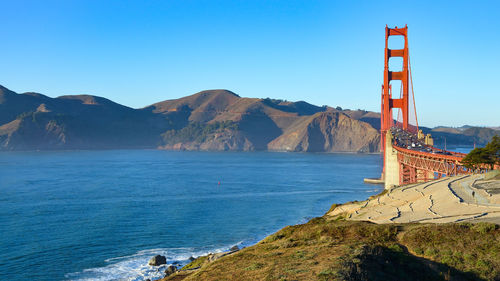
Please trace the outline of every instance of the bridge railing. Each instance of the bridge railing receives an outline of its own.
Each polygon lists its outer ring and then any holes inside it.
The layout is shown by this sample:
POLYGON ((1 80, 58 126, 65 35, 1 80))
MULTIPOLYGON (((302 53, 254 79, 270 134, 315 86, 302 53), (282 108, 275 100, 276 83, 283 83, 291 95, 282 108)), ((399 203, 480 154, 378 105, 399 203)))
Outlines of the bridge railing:
MULTIPOLYGON (((399 152, 404 153, 410 155, 420 156, 422 157, 440 159, 458 162, 461 162, 463 158, 464 158, 466 154, 460 153, 451 153, 451 155, 449 155, 438 153, 419 151, 405 148, 397 146, 392 146, 399 152)), ((438 151, 442 151, 444 150, 440 150, 438 151)), ((431 148, 435 149, 434 147, 431 148)))

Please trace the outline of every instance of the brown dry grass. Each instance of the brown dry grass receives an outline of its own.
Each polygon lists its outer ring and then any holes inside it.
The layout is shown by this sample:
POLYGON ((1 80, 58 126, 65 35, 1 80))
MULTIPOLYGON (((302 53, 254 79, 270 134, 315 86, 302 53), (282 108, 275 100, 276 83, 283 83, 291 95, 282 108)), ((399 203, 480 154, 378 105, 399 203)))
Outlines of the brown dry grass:
POLYGON ((200 270, 169 277, 163 280, 500 280, 500 231, 497 225, 489 224, 459 224, 429 225, 421 224, 389 225, 339 220, 327 220, 323 218, 315 218, 306 224, 286 227, 255 245, 211 263, 205 263, 200 270))

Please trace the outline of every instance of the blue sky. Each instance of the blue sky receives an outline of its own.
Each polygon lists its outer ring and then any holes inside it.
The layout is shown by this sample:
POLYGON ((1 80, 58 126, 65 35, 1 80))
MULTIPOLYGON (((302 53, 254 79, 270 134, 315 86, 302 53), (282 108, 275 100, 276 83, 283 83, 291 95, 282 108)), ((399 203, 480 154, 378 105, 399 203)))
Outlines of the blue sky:
POLYGON ((409 26, 409 44, 419 125, 432 126, 440 125, 459 126, 466 124, 488 126, 500 126, 500 91, 498 87, 500 59, 500 1, 346 1, 282 0, 248 1, 230 0, 136 1, 46 0, 42 1, 0 0, 2 14, 0 54, 0 84, 17 92, 36 91, 52 97, 68 94, 90 94, 102 96, 128 106, 139 108, 158 101, 186 96, 205 89, 229 89, 244 97, 268 97, 355 109, 380 110, 380 88, 383 72, 384 29, 386 25, 409 26))

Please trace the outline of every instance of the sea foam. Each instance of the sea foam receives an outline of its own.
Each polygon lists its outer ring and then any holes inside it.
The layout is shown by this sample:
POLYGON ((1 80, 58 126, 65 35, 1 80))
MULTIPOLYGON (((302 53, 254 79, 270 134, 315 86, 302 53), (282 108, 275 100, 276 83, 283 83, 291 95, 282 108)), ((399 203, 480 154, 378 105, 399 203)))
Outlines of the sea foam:
MULTIPOLYGON (((175 264, 178 268, 189 263, 189 257, 196 257, 206 255, 210 253, 215 253, 227 251, 231 245, 222 247, 209 249, 181 248, 167 248, 143 250, 131 255, 106 259, 107 266, 85 269, 83 271, 66 274, 65 276, 67 280, 78 281, 116 281, 120 280, 135 281, 140 281, 148 279, 154 280, 165 276, 164 272, 167 266, 175 264), (167 257, 167 264, 160 266, 152 266, 148 265, 148 261, 155 255, 162 255, 167 257)), ((244 244, 241 242, 236 244, 240 246, 244 244)))

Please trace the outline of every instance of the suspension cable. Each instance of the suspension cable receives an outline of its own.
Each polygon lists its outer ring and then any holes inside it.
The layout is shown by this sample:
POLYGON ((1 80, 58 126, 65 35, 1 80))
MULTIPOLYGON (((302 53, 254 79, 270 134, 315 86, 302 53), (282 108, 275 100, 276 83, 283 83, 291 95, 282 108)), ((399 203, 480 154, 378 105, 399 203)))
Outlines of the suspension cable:
POLYGON ((414 108, 415 119, 417 128, 417 133, 419 129, 418 122, 417 113, 416 109, 415 98, 413 87, 412 77, 411 64, 410 55, 408 52, 409 73, 410 71, 410 82, 412 91, 412 95, 414 108))

